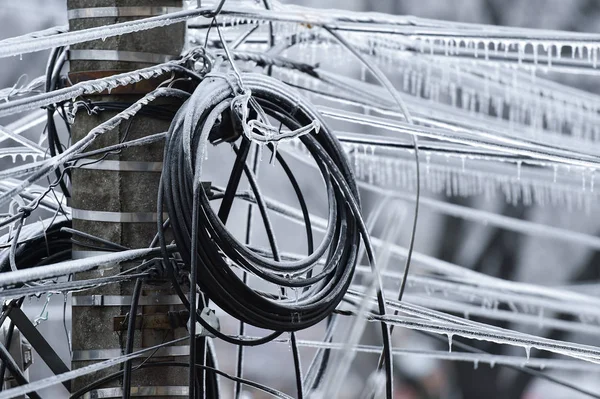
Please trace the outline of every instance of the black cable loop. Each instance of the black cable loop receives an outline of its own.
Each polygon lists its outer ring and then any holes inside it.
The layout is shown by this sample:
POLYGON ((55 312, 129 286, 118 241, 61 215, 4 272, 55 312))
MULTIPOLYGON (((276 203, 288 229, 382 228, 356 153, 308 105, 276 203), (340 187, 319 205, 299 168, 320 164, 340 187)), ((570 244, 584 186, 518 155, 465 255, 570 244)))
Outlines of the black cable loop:
MULTIPOLYGON (((254 99, 268 117, 276 119, 290 130, 309 125, 314 119, 318 119, 322 128, 318 133, 312 132, 300 138, 317 162, 329 195, 329 221, 328 232, 319 246, 304 259, 297 261, 269 259, 250 249, 232 236, 210 206, 210 199, 201 187, 202 164, 207 144, 207 137, 219 117, 230 110, 231 98, 236 95, 229 80, 218 77, 207 77, 177 114, 169 132, 166 146, 161 189, 173 228, 173 234, 184 263, 190 266, 193 255, 198 257, 198 284, 211 300, 233 317, 255 326, 275 331, 295 331, 309 327, 329 316, 341 300, 353 276, 360 236, 357 223, 338 184, 333 182, 327 163, 332 162, 340 170, 357 203, 359 199, 353 175, 340 145, 319 115, 304 101, 299 101, 299 95, 273 78, 248 74, 244 75, 244 85, 251 90, 254 99), (268 298, 243 283, 224 259, 278 286, 284 287, 303 288, 297 302, 287 297, 278 299, 268 298), (198 205, 198 249, 196 254, 191 254, 192 211, 198 205), (323 257, 327 259, 324 271, 300 279, 291 277, 294 273, 309 273, 323 257), (193 200, 194 184, 198 192, 196 205, 193 200), (329 162, 324 162, 323 157, 329 158, 329 162)), ((246 166, 244 172, 251 183, 252 191, 264 220, 266 209, 252 173, 246 166)), ((240 340, 228 337, 237 344, 240 340)))

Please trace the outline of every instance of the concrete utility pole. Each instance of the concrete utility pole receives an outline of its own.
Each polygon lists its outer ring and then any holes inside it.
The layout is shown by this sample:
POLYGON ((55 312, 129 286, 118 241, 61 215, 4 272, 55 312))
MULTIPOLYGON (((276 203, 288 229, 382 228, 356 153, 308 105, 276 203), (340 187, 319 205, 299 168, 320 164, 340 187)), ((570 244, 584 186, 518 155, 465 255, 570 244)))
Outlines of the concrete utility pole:
MULTIPOLYGON (((72 171, 72 203, 74 228, 131 248, 148 247, 156 232, 156 198, 162 164, 163 144, 157 143, 148 146, 131 148, 107 157, 101 162, 72 171)), ((184 45, 185 23, 151 30, 74 45, 70 49, 70 79, 74 83, 150 66, 179 56, 184 45)), ((129 282, 101 287, 73 295, 72 329, 73 369, 95 362, 120 355, 125 345, 127 315, 134 283, 129 282)), ((67 0, 70 30, 73 31, 172 12, 182 7, 182 0, 67 0)), ((184 328, 171 329, 166 321, 168 310, 179 310, 168 281, 158 281, 153 284, 144 284, 137 318, 134 348, 149 347, 187 334, 184 328)), ((167 398, 187 396, 187 371, 170 367, 154 367, 132 372, 132 397, 167 398)), ((140 115, 120 125, 117 130, 101 137, 90 150, 168 130, 170 122, 140 115)), ((94 102, 132 103, 157 86, 161 82, 149 81, 87 98, 94 102)), ((119 111, 105 111, 90 116, 84 110, 78 112, 72 130, 73 143, 78 141, 94 127, 114 115, 119 111)), ((122 397, 122 379, 118 378, 92 391, 90 397, 122 397)), ((184 347, 171 347, 155 354, 150 361, 173 360, 174 356, 188 355, 184 347)), ((117 367, 76 380, 73 387, 75 391, 104 376, 119 370, 117 367)), ((91 278, 116 274, 133 265, 123 265, 104 273, 96 271, 78 275, 74 279, 91 278)), ((74 258, 96 255, 97 251, 77 245, 73 247, 74 258)), ((180 356, 177 361, 188 361, 180 356)))

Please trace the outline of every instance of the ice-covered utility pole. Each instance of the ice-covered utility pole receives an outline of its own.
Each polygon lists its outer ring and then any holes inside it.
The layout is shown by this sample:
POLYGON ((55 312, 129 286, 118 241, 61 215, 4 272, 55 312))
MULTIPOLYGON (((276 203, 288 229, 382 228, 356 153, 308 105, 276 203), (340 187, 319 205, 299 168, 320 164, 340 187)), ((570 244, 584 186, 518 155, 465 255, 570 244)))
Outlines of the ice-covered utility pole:
MULTIPOLYGON (((72 171, 72 190, 73 228, 102 238, 128 248, 144 248, 150 245, 156 233, 156 200, 162 165, 163 141, 139 147, 127 148, 104 157, 100 155, 79 161, 77 165, 86 165, 72 171)), ((129 350, 153 346, 185 334, 185 329, 166 322, 181 309, 175 307, 170 284, 158 279, 152 281, 124 282, 73 295, 72 319, 72 369, 80 368, 128 351, 127 329, 133 316, 129 314, 132 298, 139 294, 139 314, 135 316, 133 345, 129 344, 129 350)), ((178 58, 184 45, 185 22, 154 29, 72 45, 69 50, 70 70, 69 77, 72 84, 147 67, 178 58)), ((183 0, 68 0, 69 29, 74 31, 159 15, 181 10, 183 0)), ((89 392, 90 397, 124 397, 123 386, 130 386, 132 395, 139 397, 170 397, 187 396, 187 374, 172 367, 146 367, 141 373, 134 370, 141 361, 135 361, 129 377, 116 378, 89 392), (132 378, 124 385, 123 378, 132 378)), ((77 113, 72 129, 73 142, 77 142, 91 130, 157 87, 161 80, 153 79, 84 98, 88 103, 77 113)), ((130 119, 95 142, 89 151, 169 130, 170 121, 147 111, 130 119)), ((74 279, 86 279, 117 274, 142 262, 125 263, 110 270, 97 270, 75 274, 74 279)), ((119 365, 76 380, 73 391, 83 388, 104 376, 120 370, 119 365)), ((152 360, 170 359, 181 354, 178 347, 168 347, 155 354, 152 360)), ((98 251, 73 245, 73 258, 81 258, 98 255, 98 251)), ((153 103, 174 112, 177 106, 166 101, 153 103)), ((171 76, 166 74, 163 81, 171 76)))

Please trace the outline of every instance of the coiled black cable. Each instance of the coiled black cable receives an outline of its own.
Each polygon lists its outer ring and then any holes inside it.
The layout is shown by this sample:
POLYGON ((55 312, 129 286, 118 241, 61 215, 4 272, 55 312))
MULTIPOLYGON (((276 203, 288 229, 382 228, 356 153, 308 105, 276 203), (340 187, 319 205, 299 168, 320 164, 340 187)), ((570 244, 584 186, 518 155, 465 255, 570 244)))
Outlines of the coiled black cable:
MULTIPOLYGON (((258 345, 270 341, 285 331, 293 332, 310 327, 331 315, 343 297, 352 278, 361 236, 366 244, 367 255, 377 275, 373 252, 368 233, 360 214, 360 200, 354 177, 341 146, 313 106, 291 89, 275 79, 255 74, 241 74, 242 83, 233 75, 215 75, 205 78, 177 114, 167 137, 158 209, 160 215, 163 196, 173 229, 173 234, 183 261, 191 270, 191 275, 204 293, 222 309, 240 321, 275 332, 259 340, 249 340, 224 334, 214 328, 201 317, 196 318, 203 327, 218 338, 237 345, 258 345), (327 189, 329 209, 328 228, 320 245, 304 259, 291 261, 265 257, 264 253, 250 249, 230 234, 219 216, 212 210, 208 190, 202 184, 202 167, 209 137, 223 125, 236 129, 247 115, 241 116, 236 107, 251 91, 251 116, 266 124, 273 120, 288 130, 275 134, 246 129, 242 139, 274 144, 281 137, 290 137, 302 132, 300 139, 317 164, 327 189), (282 289, 291 288, 302 293, 295 301, 284 294, 279 296, 255 290, 244 283, 235 272, 238 267, 282 289), (318 133, 304 129, 316 121, 323 127, 318 133), (316 273, 315 267, 323 262, 324 267, 316 273), (228 118, 238 121, 226 124, 228 118)), ((270 231, 266 207, 251 170, 245 165, 244 170, 267 231, 270 231)), ((388 396, 392 396, 392 363, 388 328, 382 323, 388 396)), ((385 315, 385 302, 380 288, 377 293, 380 313, 385 315)), ((180 295, 185 304, 187 300, 179 288, 180 295)), ((191 311, 194 323, 198 312, 191 311)), ((222 132, 224 137, 231 137, 231 132, 222 132)), ((274 240, 270 239, 273 254, 274 240)), ((196 293, 193 286, 190 294, 196 293)), ((189 310, 195 309, 194 302, 189 310)))
MULTIPOLYGON (((318 119, 322 127, 318 134, 313 132, 300 137, 318 164, 327 187, 329 199, 329 227, 324 239, 311 255, 300 261, 273 260, 253 252, 231 235, 211 207, 209 198, 204 190, 196 187, 198 203, 194 203, 194 183, 200 181, 203 158, 206 148, 208 135, 221 113, 229 112, 234 95, 233 77, 207 77, 178 113, 171 127, 166 146, 163 174, 163 191, 176 242, 182 258, 187 265, 191 265, 193 256, 197 256, 200 263, 197 282, 210 299, 232 316, 254 326, 275 331, 296 331, 310 327, 330 315, 341 300, 353 275, 360 236, 358 226, 339 186, 333 182, 323 157, 327 157, 340 171, 357 202, 358 190, 340 144, 311 105, 277 80, 260 75, 249 74, 243 76, 244 83, 265 114, 279 121, 290 130, 296 130, 298 126, 305 126, 318 119), (286 297, 277 300, 268 297, 244 284, 227 261, 232 263, 277 286, 303 289, 297 302, 286 297), (192 253, 193 208, 198 207, 198 237, 197 254, 192 253), (309 278, 306 274, 313 269, 321 258, 326 258, 326 268, 309 278)), ((261 201, 249 169, 244 168, 264 219, 266 208, 261 201)))

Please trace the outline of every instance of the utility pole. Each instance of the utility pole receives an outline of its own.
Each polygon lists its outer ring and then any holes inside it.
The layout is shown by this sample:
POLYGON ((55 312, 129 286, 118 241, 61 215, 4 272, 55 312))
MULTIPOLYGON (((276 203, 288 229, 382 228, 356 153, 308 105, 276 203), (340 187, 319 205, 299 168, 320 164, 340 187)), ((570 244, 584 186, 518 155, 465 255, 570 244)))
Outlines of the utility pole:
MULTIPOLYGON (((72 171, 72 192, 73 224, 74 228, 130 248, 148 247, 156 233, 156 202, 163 152, 163 142, 145 146, 129 148, 118 154, 111 154, 95 164, 86 159, 79 163, 88 165, 72 171)), ((150 66, 178 57, 184 45, 185 27, 183 23, 127 35, 73 45, 70 49, 70 81, 74 83, 150 66)), ((134 282, 128 282, 99 287, 94 290, 73 294, 72 329, 73 369, 120 355, 125 345, 127 318, 134 282)), ((67 0, 70 30, 73 31, 158 15, 181 9, 183 0, 67 0)), ((185 329, 164 323, 168 311, 179 311, 169 282, 160 280, 143 286, 137 318, 134 349, 152 346, 187 334, 185 329)), ((151 367, 132 373, 132 397, 169 398, 187 396, 187 372, 173 367, 151 367)), ((87 151, 169 130, 170 122, 147 115, 138 115, 100 138, 87 151)), ((144 81, 137 84, 86 98, 101 107, 107 102, 128 106, 156 87, 161 81, 144 81)), ((90 115, 84 110, 78 112, 72 127, 72 141, 77 142, 94 127, 115 115, 119 110, 106 110, 90 115)), ((117 378, 93 390, 89 397, 122 397, 122 378, 117 378)), ((188 355, 184 347, 169 347, 155 354, 150 361, 172 360, 177 356, 188 355)), ((119 370, 117 366, 100 373, 93 374, 74 381, 73 392, 105 376, 119 370)), ((117 274, 139 263, 119 266, 105 272, 94 271, 75 276, 77 280, 117 274)), ((87 246, 73 245, 73 258, 97 255, 98 251, 87 246)), ((164 102, 155 102, 154 105, 172 106, 164 102)), ((178 357, 179 361, 188 360, 178 357)))

